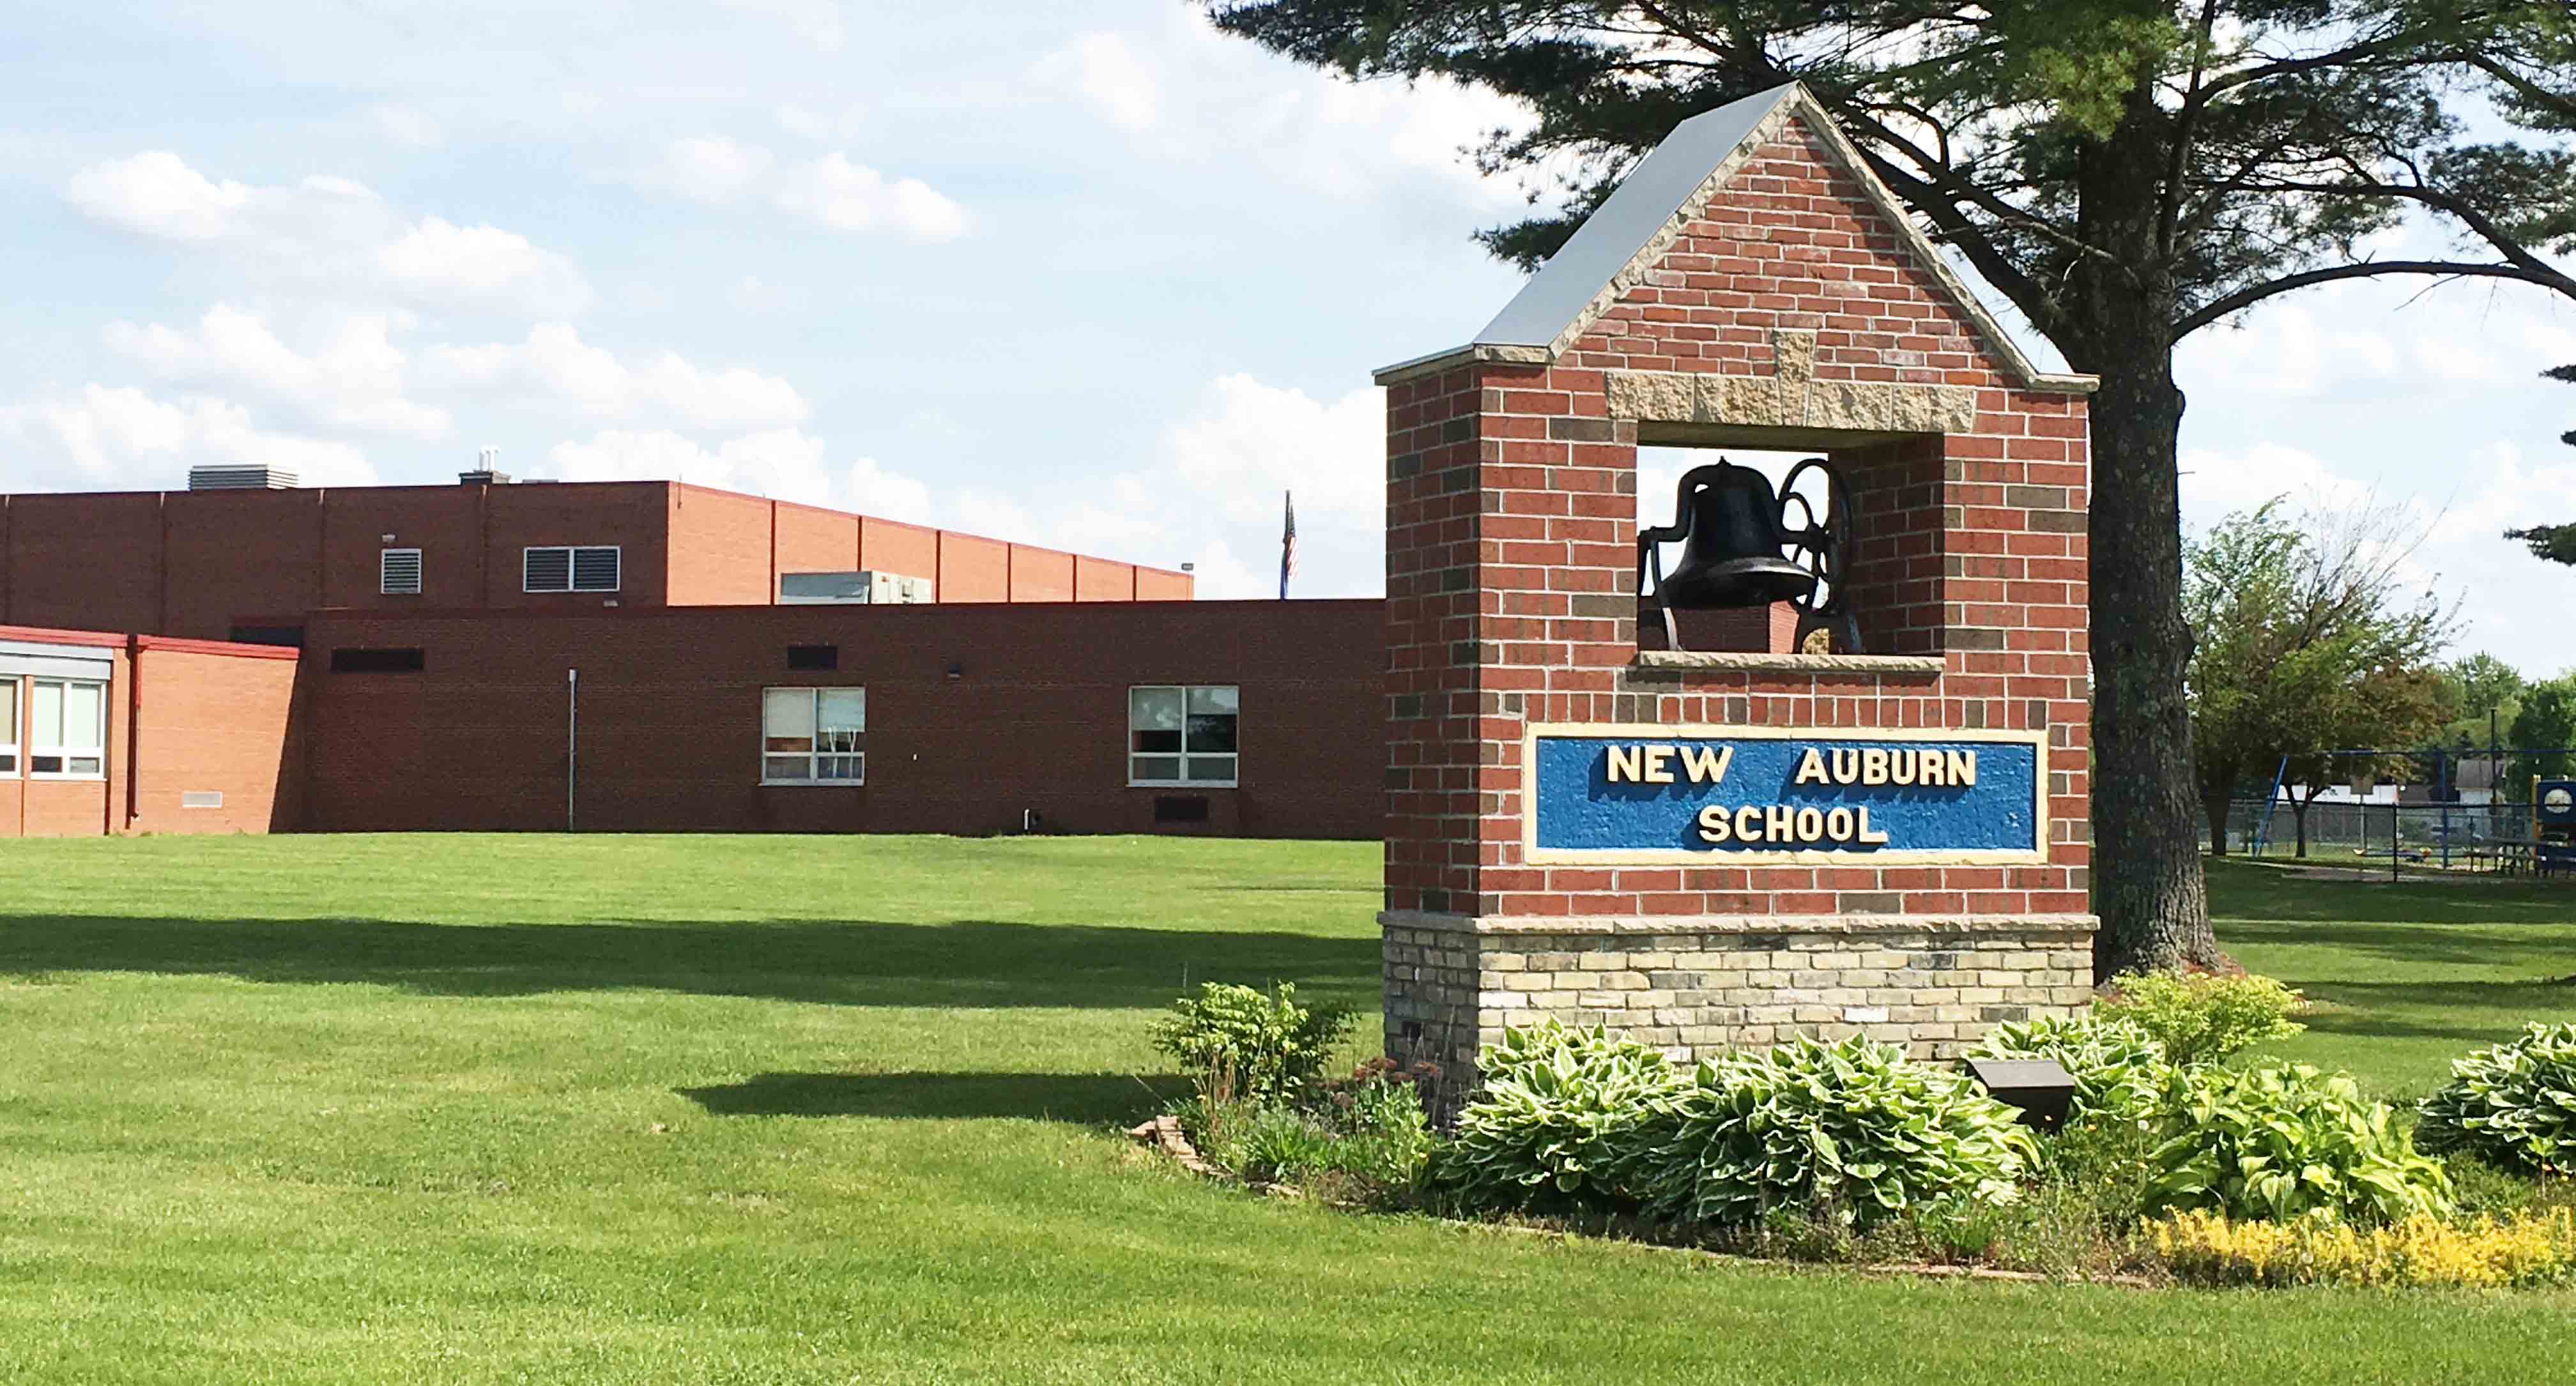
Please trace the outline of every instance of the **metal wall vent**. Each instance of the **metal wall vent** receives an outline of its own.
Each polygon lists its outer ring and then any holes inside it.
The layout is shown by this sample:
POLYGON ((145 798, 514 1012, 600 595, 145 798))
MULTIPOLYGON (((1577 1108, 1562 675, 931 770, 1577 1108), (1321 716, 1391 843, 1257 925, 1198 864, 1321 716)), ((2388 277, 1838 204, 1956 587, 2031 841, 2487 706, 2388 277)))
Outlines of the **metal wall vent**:
POLYGON ((423 568, 422 551, 417 548, 387 548, 380 552, 380 593, 386 595, 419 595, 423 590, 423 568))
POLYGON ((201 810, 222 809, 225 797, 221 791, 182 791, 180 806, 184 809, 201 810))

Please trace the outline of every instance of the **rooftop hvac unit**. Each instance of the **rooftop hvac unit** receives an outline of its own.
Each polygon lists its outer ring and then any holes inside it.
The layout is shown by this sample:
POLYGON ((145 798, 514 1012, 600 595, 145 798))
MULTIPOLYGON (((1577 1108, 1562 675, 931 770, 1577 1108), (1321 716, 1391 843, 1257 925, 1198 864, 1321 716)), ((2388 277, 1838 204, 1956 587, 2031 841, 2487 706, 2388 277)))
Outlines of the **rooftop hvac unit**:
POLYGON ((251 489, 294 489, 299 485, 296 473, 269 466, 202 466, 191 468, 188 475, 189 491, 251 489))
POLYGON ((928 578, 866 570, 845 572, 781 573, 778 603, 789 605, 814 604, 928 604, 934 601, 934 583, 928 578))

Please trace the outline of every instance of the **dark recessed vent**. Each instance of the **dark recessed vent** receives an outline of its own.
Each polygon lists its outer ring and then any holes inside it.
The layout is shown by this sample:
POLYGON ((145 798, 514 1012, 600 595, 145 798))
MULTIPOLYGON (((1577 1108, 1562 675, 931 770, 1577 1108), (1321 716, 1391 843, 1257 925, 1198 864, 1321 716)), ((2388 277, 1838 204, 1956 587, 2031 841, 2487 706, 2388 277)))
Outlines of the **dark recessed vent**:
POLYGON ((232 625, 229 630, 229 641, 241 643, 300 648, 304 642, 304 628, 300 625, 232 625))
POLYGON ((417 673, 425 670, 425 652, 420 648, 388 648, 340 647, 332 650, 329 667, 333 673, 417 673))
POLYGON ((1153 821, 1158 824, 1172 823, 1176 824, 1205 823, 1209 821, 1210 809, 1209 799, 1202 795, 1157 795, 1154 800, 1153 821))
POLYGON ((799 671, 824 671, 837 670, 839 666, 839 651, 836 645, 820 644, 788 645, 786 655, 787 669, 799 671))

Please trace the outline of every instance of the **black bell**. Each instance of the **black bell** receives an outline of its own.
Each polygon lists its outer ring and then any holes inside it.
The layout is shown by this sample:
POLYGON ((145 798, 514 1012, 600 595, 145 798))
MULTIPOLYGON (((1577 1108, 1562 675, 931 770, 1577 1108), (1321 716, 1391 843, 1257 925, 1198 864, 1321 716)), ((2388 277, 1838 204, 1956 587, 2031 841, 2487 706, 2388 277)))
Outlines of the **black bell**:
POLYGON ((1766 477, 1751 468, 1723 462, 1692 469, 1681 481, 1677 502, 1678 536, 1684 548, 1673 570, 1659 582, 1656 593, 1664 607, 1686 610, 1763 606, 1776 601, 1806 602, 1816 590, 1818 575, 1783 556, 1783 547, 1794 541, 1781 523, 1781 506, 1766 477))
POLYGON ((1675 524, 1639 530, 1638 590, 1642 609, 1659 613, 1669 649, 1681 649, 1675 610, 1758 608, 1784 602, 1799 608, 1798 648, 1820 630, 1828 633, 1831 651, 1860 653, 1860 635, 1845 599, 1842 567, 1849 544, 1850 502, 1838 472, 1825 458, 1809 458, 1792 467, 1777 494, 1761 472, 1724 461, 1691 469, 1679 480, 1675 524), (1680 543, 1683 553, 1668 576, 1662 568, 1661 544, 1680 543), (1823 508, 1800 485, 1812 471, 1823 482, 1823 508), (1801 523, 1790 522, 1790 507, 1799 509, 1801 523))

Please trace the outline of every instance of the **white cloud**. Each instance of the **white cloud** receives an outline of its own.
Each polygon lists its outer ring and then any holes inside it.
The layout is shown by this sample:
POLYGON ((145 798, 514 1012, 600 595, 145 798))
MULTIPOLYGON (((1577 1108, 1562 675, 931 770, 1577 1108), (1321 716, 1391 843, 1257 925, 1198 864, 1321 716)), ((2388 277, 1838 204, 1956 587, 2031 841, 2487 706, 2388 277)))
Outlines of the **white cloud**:
POLYGON ((144 235, 177 240, 211 240, 226 234, 251 197, 252 189, 238 182, 210 180, 170 151, 151 151, 81 169, 65 188, 65 198, 86 215, 144 235))
POLYGON ((2283 495, 2297 513, 2333 521, 2367 507, 2393 507, 2401 534, 2421 540, 2398 568, 2404 580, 2450 598, 2467 596, 2457 651, 2487 650, 2534 674, 2545 674, 2576 661, 2576 634, 2565 618, 2570 581, 2565 570, 2531 557, 2520 544, 2501 538, 2505 528, 2576 516, 2576 462, 2528 464, 2515 444, 2501 440, 2463 450, 2447 494, 2409 495, 2382 489, 2375 479, 2354 475, 2299 449, 2266 442, 2232 454, 2192 448, 2183 454, 2181 483, 2185 525, 2202 529, 2229 514, 2283 495))
POLYGON ((1090 32, 1046 54, 1024 69, 1024 86, 1072 104, 1127 136, 1130 152, 1150 162, 1253 169, 1266 181, 1303 193, 1352 198, 1397 192, 1423 182, 1496 210, 1521 200, 1520 179, 1482 176, 1460 152, 1494 129, 1527 125, 1527 111, 1506 99, 1436 77, 1412 83, 1356 82, 1311 72, 1288 75, 1258 48, 1218 31, 1199 8, 1174 6, 1158 21, 1121 33, 1090 32))
POLYGON ((109 323, 103 334, 108 346, 163 378, 184 383, 243 387, 295 408, 317 421, 365 431, 428 438, 445 437, 451 424, 446 412, 405 397, 405 355, 389 339, 395 320, 384 314, 350 315, 330 324, 317 348, 308 355, 288 346, 258 315, 223 303, 209 309, 194 330, 120 322, 109 323))
POLYGON ((945 241, 964 234, 967 226, 965 212, 955 202, 915 178, 889 181, 876 170, 852 163, 842 152, 835 151, 790 174, 774 199, 781 209, 812 218, 836 230, 852 232, 888 231, 920 241, 945 241))
POLYGON ((665 148, 658 162, 638 180, 643 183, 703 202, 723 204, 745 193, 767 173, 774 159, 768 150, 759 146, 743 144, 722 136, 702 136, 675 140, 665 148))
POLYGON ((532 328, 525 343, 433 348, 428 356, 433 375, 444 384, 524 391, 565 402, 593 416, 624 419, 663 415, 705 428, 757 427, 802 422, 811 409, 799 392, 785 380, 743 367, 702 368, 669 351, 631 366, 608 350, 584 343, 570 323, 548 322, 532 328))
POLYGON ((459 226, 432 215, 377 251, 377 263, 396 285, 425 297, 457 296, 507 300, 546 311, 574 311, 588 302, 588 288, 569 260, 533 245, 526 237, 488 225, 459 226))
POLYGON ((362 485, 375 483, 377 474, 362 450, 343 442, 265 431, 254 424, 248 409, 215 397, 191 396, 169 403, 137 389, 90 384, 77 395, 0 408, 0 438, 7 438, 26 482, 80 488, 168 489, 183 485, 187 467, 211 464, 269 465, 292 471, 306 485, 362 485))
POLYGON ((775 116, 782 129, 802 138, 819 142, 828 142, 850 138, 863 127, 867 116, 866 108, 860 103, 852 102, 842 106, 838 112, 821 111, 796 103, 785 103, 776 108, 775 116))
POLYGON ((1042 87, 1078 98, 1115 126, 1135 132, 1157 125, 1162 108, 1156 82, 1146 64, 1126 42, 1115 34, 1095 31, 1040 59, 1030 73, 1042 87))
POLYGON ((558 442, 548 453, 543 473, 579 481, 651 479, 677 480, 917 523, 934 522, 930 492, 924 482, 887 470, 870 457, 840 466, 827 461, 824 440, 790 428, 757 432, 727 440, 712 451, 681 435, 667 431, 602 431, 587 441, 558 442))
POLYGON ((726 8, 740 12, 769 18, 783 23, 800 38, 826 51, 837 51, 845 45, 847 32, 840 4, 835 0, 722 0, 726 8))
POLYGON ((399 144, 415 148, 433 147, 441 142, 442 132, 434 120, 426 114, 414 108, 382 104, 368 112, 372 123, 379 133, 399 144))
POLYGON ((1374 386, 1354 390, 1326 405, 1297 390, 1269 386, 1244 373, 1221 376, 1210 385, 1196 414, 1170 426, 1166 446, 1177 478, 1200 501, 1218 506, 1232 520, 1277 519, 1282 490, 1296 489, 1302 517, 1383 525, 1384 393, 1374 386))
POLYGON ((572 262, 514 232, 488 225, 460 226, 435 215, 409 221, 367 186, 344 177, 317 174, 288 185, 254 185, 211 179, 164 150, 82 168, 64 186, 66 201, 95 220, 155 238, 210 247, 242 256, 260 270, 302 286, 366 298, 391 293, 430 302, 481 301, 551 313, 576 312, 588 302, 589 288, 572 262))

